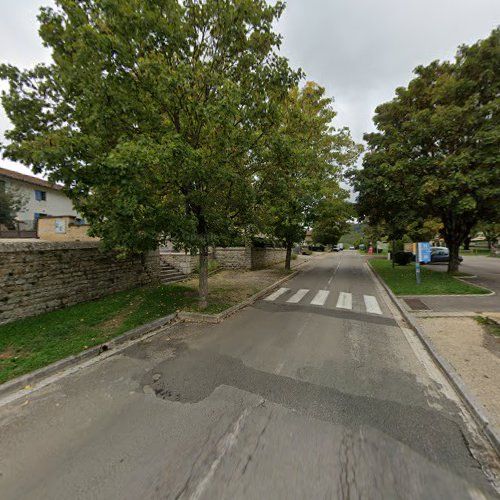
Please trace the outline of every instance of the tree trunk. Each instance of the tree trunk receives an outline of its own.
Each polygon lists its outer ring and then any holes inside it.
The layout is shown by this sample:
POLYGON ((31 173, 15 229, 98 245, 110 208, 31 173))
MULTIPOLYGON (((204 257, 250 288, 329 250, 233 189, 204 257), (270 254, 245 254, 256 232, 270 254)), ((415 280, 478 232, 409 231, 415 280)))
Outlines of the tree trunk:
POLYGON ((464 241, 464 250, 470 250, 470 248, 471 236, 469 235, 464 241))
POLYGON ((391 253, 392 267, 394 270, 395 266, 395 241, 393 238, 392 243, 392 255, 391 253))
POLYGON ((199 305, 201 309, 207 308, 208 284, 208 246, 202 246, 199 250, 199 269, 200 267, 199 276, 199 305))
POLYGON ((292 270, 291 269, 291 258, 293 243, 287 243, 286 250, 285 270, 288 271, 292 270))
POLYGON ((449 250, 449 254, 448 273, 454 273, 458 271, 460 263, 458 257, 459 259, 460 239, 458 238, 452 238, 451 241, 447 241, 447 245, 449 250))

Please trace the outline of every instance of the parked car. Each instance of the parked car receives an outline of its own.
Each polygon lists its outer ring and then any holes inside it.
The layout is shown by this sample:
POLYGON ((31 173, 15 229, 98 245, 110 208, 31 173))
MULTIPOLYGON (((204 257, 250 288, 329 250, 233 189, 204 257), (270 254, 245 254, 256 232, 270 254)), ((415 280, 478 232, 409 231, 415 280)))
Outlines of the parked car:
POLYGON ((349 250, 355 250, 355 247, 351 245, 349 248, 349 250))
MULTIPOLYGON (((449 262, 450 255, 449 254, 449 249, 446 247, 431 247, 431 263, 445 263, 449 262)), ((459 255, 459 261, 461 262, 463 261, 463 257, 459 255)))

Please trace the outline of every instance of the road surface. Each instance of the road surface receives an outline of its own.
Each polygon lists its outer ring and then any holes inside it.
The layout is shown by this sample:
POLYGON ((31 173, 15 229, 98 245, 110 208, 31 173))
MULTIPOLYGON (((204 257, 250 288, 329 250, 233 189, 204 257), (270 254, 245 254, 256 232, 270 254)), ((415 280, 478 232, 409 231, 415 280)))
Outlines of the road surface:
MULTIPOLYGON (((462 272, 470 274, 475 276, 475 278, 467 279, 469 283, 484 287, 496 293, 494 295, 480 296, 464 296, 460 297, 446 296, 420 297, 423 301, 432 311, 439 312, 500 312, 500 259, 486 256, 464 256, 464 260, 459 269, 462 272)), ((433 264, 429 266, 432 270, 446 272, 447 268, 447 264, 433 264)))
POLYGON ((367 269, 364 258, 353 252, 346 251, 312 260, 300 274, 271 295, 217 325, 180 324, 30 394, 0 406, 0 496, 3 500, 28 499, 331 499, 470 499, 497 498, 489 478, 496 472, 493 455, 454 394, 412 334, 403 324, 367 269))

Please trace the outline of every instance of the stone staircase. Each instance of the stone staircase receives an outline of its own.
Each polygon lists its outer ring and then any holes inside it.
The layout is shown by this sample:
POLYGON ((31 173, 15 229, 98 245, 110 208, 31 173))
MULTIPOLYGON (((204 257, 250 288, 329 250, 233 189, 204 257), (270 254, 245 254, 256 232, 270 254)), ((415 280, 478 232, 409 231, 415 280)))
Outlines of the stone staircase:
POLYGON ((161 262, 160 277, 160 281, 163 283, 172 283, 180 281, 189 277, 187 276, 169 264, 165 262, 161 262))

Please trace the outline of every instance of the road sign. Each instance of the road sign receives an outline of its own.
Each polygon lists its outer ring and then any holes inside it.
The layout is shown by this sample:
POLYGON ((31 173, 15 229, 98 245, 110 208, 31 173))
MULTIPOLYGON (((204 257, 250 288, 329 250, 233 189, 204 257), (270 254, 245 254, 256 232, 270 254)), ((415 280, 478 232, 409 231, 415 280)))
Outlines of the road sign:
POLYGON ((420 262, 424 263, 428 263, 431 262, 431 246, 429 242, 420 242, 422 243, 418 243, 419 247, 418 251, 419 257, 420 262))

